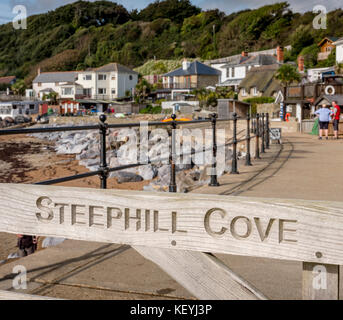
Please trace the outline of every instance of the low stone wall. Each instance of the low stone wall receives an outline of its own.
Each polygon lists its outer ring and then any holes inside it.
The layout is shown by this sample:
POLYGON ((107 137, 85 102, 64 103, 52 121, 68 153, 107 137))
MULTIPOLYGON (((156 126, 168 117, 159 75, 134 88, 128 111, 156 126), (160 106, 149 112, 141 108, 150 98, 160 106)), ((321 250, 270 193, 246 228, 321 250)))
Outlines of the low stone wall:
POLYGON ((288 122, 280 121, 272 121, 270 122, 271 128, 280 128, 282 129, 282 133, 296 133, 300 131, 299 125, 297 122, 293 121, 288 122))
POLYGON ((257 107, 257 113, 269 113, 270 117, 271 118, 272 118, 279 115, 280 110, 280 106, 279 104, 271 103, 266 103, 264 104, 258 104, 257 107))

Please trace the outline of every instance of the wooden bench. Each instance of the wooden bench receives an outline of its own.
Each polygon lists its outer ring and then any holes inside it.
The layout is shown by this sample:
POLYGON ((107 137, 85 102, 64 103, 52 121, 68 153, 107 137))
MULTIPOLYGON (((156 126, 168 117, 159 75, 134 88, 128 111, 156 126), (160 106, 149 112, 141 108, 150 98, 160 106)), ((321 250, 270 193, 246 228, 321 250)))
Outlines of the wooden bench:
POLYGON ((210 195, 143 192, 14 184, 0 184, 0 232, 65 238, 78 240, 104 242, 130 245, 146 258, 157 264, 198 299, 268 299, 265 295, 233 271, 211 253, 216 253, 286 260, 303 261, 303 299, 339 299, 339 265, 343 264, 343 202, 335 202, 234 197, 210 195))

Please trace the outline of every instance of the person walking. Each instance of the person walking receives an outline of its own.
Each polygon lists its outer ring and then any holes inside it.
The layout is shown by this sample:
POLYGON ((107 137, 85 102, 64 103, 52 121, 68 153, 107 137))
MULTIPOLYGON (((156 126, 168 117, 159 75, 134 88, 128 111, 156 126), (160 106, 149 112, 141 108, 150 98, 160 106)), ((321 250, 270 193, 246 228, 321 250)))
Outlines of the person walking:
POLYGON ((19 257, 24 257, 34 253, 37 249, 37 244, 38 240, 37 237, 18 234, 17 237, 18 237, 18 241, 17 245, 19 249, 18 252, 19 257))
POLYGON ((336 101, 333 101, 332 104, 333 109, 332 112, 333 121, 334 135, 334 139, 338 139, 339 123, 341 111, 340 106, 337 105, 336 101))
POLYGON ((319 139, 321 140, 323 135, 323 131, 324 131, 326 138, 327 141, 328 139, 328 128, 330 120, 331 115, 331 111, 327 108, 326 104, 322 104, 320 109, 315 112, 315 114, 319 116, 319 124, 320 128, 319 133, 319 139))

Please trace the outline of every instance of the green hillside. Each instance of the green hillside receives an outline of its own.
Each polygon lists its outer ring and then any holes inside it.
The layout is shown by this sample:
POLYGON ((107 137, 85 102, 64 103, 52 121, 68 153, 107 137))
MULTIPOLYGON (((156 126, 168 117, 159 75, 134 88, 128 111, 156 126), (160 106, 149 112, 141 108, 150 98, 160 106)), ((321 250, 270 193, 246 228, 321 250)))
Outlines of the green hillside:
POLYGON ((273 48, 280 44, 285 45, 291 44, 295 49, 285 57, 294 61, 302 50, 305 55, 309 66, 315 65, 316 45, 324 36, 343 36, 343 9, 337 10, 329 13, 327 30, 314 30, 311 23, 316 15, 311 12, 303 14, 293 13, 286 2, 264 6, 255 10, 247 10, 227 15, 218 10, 202 11, 187 0, 166 0, 153 3, 139 12, 137 10, 129 12, 121 5, 107 1, 99 1, 95 2, 79 1, 47 13, 29 17, 27 30, 14 30, 12 24, 0 25, 0 75, 15 75, 20 78, 25 78, 28 82, 33 79, 39 66, 43 71, 83 69, 98 66, 115 61, 133 68, 141 66, 150 60, 176 60, 176 66, 183 57, 206 59, 217 58, 239 53, 245 49, 252 51, 273 48), (215 36, 212 30, 215 25, 215 36))

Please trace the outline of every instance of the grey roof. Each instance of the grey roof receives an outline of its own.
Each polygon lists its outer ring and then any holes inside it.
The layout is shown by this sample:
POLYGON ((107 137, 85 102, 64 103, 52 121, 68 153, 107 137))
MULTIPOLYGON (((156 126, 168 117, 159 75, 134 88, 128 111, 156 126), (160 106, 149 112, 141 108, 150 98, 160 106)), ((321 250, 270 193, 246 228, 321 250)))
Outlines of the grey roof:
POLYGON ((248 72, 246 77, 239 86, 239 88, 244 88, 249 91, 252 87, 256 87, 259 91, 263 93, 263 96, 272 96, 274 92, 278 91, 281 87, 279 82, 274 77, 279 66, 277 65, 269 65, 253 68, 248 72))
POLYGON ((339 43, 343 41, 343 37, 338 39, 334 42, 336 43, 339 43))
POLYGON ((235 86, 240 84, 244 79, 244 78, 240 79, 233 79, 231 80, 229 79, 219 84, 218 86, 235 86))
POLYGON ((78 73, 74 71, 72 72, 45 72, 38 75, 33 81, 33 83, 48 83, 65 82, 69 82, 74 83, 76 80, 78 73))
POLYGON ((314 105, 317 106, 323 103, 320 103, 324 100, 327 105, 327 103, 331 104, 334 100, 339 106, 343 106, 343 95, 339 95, 335 94, 337 95, 323 95, 318 98, 315 102, 314 105))
POLYGON ((108 64, 98 68, 92 69, 92 71, 101 72, 111 72, 115 71, 119 73, 138 74, 138 73, 134 71, 127 67, 117 63, 112 63, 108 64))
POLYGON ((178 76, 197 75, 210 75, 217 76, 221 75, 221 71, 218 70, 214 68, 208 66, 198 61, 193 61, 195 62, 192 62, 187 70, 184 70, 182 67, 173 71, 163 75, 163 76, 168 77, 178 76))
POLYGON ((43 92, 41 93, 46 92, 52 93, 50 92, 56 92, 51 88, 46 88, 39 91, 40 93, 43 92))
POLYGON ((246 66, 247 65, 269 65, 278 64, 277 59, 274 55, 258 54, 260 55, 245 57, 241 56, 235 58, 227 64, 222 67, 230 67, 242 65, 246 66))

